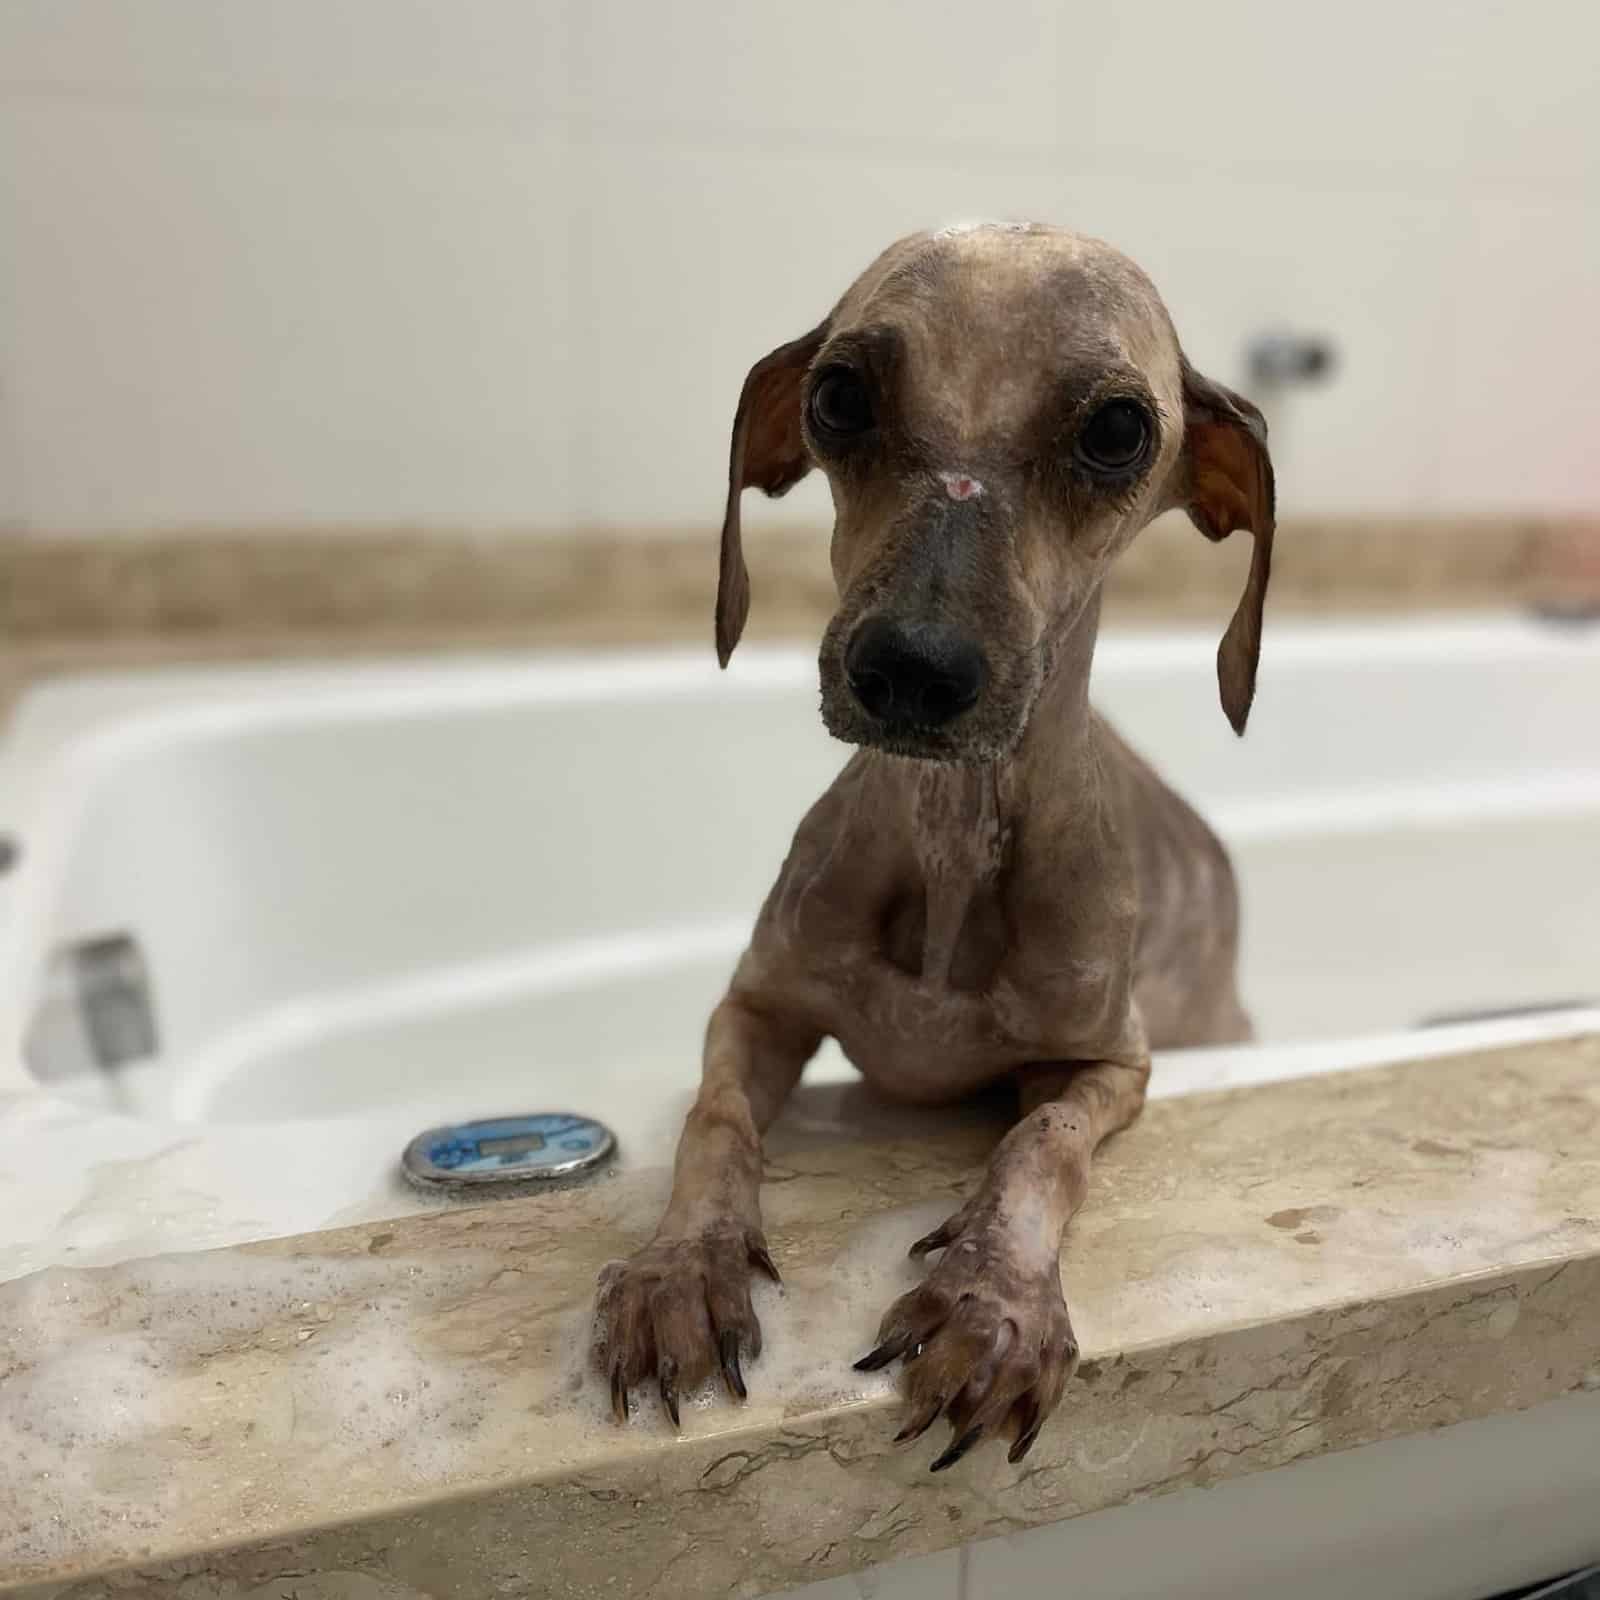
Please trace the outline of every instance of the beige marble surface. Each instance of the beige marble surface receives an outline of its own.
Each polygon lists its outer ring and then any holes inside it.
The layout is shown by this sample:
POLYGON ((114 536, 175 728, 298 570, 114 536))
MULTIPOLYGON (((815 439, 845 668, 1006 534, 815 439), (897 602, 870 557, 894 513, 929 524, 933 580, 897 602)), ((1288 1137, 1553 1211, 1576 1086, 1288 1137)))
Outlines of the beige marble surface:
POLYGON ((933 1478, 927 1446, 894 1450, 891 1384, 850 1373, 881 1308, 910 1276, 903 1248, 970 1183, 999 1124, 989 1113, 923 1114, 896 1130, 852 1091, 805 1092, 773 1142, 765 1205, 788 1288, 764 1299, 770 1354, 752 1370, 750 1405, 691 1407, 676 1439, 649 1406, 627 1431, 610 1426, 582 1363, 590 1287, 597 1266, 643 1238, 660 1195, 661 1173, 629 1173, 560 1195, 90 1272, 52 1271, 0 1288, 0 1588, 52 1600, 161 1595, 361 1597, 751 1595, 1313 1455, 1600 1387, 1600 1036, 1152 1104, 1140 1125, 1108 1147, 1062 1263, 1086 1361, 1062 1411, 1021 1469, 990 1449, 933 1478))
MULTIPOLYGON (((590 530, 568 536, 317 530, 82 538, 0 539, 0 639, 14 643, 121 636, 242 637, 373 628, 398 631, 521 630, 568 639, 575 631, 626 640, 638 633, 708 639, 715 582, 715 525, 688 530, 590 530)), ((1278 526, 1271 596, 1273 608, 1290 612, 1482 607, 1600 599, 1600 518, 1391 518, 1287 519, 1278 526)), ((1149 528, 1115 564, 1108 588, 1109 618, 1229 614, 1250 556, 1247 541, 1211 545, 1173 514, 1149 528)), ((754 585, 752 635, 817 631, 833 605, 826 528, 763 529, 752 505, 746 544, 754 585)))
MULTIPOLYGON (((703 643, 708 650, 715 579, 713 527, 679 531, 592 530, 572 536, 317 530, 44 539, 0 538, 0 718, 28 684, 54 675, 181 663, 374 656, 464 650, 703 643)), ((1270 616, 1519 608, 1567 611, 1600 606, 1600 522, 1592 518, 1288 519, 1278 528, 1270 616)), ((1112 569, 1105 614, 1110 625, 1177 620, 1223 626, 1238 596, 1249 555, 1247 540, 1213 546, 1173 515, 1148 529, 1112 569)), ((834 605, 824 529, 761 530, 755 520, 747 545, 755 596, 749 636, 817 638, 834 605)))
MULTIPOLYGON (((708 649, 715 580, 713 527, 682 531, 592 530, 570 536, 319 530, 39 539, 0 537, 0 718, 29 683, 60 674, 181 663, 374 656, 462 650, 704 643, 708 649)), ((1592 518, 1287 519, 1278 530, 1270 608, 1271 615, 1382 613, 1518 607, 1571 611, 1600 606, 1600 522, 1592 518)), ((1239 594, 1249 556, 1248 541, 1212 546, 1173 515, 1149 528, 1113 568, 1105 610, 1109 625, 1178 620, 1223 626, 1239 594)), ((746 540, 755 596, 750 638, 817 638, 834 605, 825 529, 760 530, 746 540)))

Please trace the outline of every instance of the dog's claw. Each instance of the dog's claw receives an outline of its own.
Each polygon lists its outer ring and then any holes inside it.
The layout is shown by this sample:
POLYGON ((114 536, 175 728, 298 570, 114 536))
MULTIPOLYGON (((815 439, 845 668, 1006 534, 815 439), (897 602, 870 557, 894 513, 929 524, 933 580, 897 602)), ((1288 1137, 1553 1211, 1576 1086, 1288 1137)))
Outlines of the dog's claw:
POLYGON ((910 1259, 919 1259, 933 1251, 945 1248, 952 1240, 955 1234, 954 1219, 950 1219, 911 1245, 908 1254, 910 1259))
POLYGON ((727 1330, 720 1335, 719 1350, 722 1373, 730 1391, 741 1403, 749 1397, 740 1364, 740 1336, 735 1330, 727 1330))
POLYGON ((1017 1431, 1015 1440, 1008 1451, 1008 1462, 1014 1465, 1021 1461, 1032 1447, 1042 1427, 1044 1419, 1041 1415, 1037 1400, 1030 1395, 1018 1408, 1016 1415, 1017 1431))
POLYGON ((921 1414, 905 1425, 894 1437, 893 1443, 898 1444, 910 1442, 920 1438, 934 1423, 945 1409, 946 1400, 941 1396, 923 1410, 921 1414))
POLYGON ((763 1244, 755 1244, 750 1249, 750 1259, 758 1267, 776 1284, 781 1285, 783 1280, 779 1271, 767 1247, 763 1244))
POLYGON ((1040 1418, 1034 1421, 1027 1430, 1015 1443, 1008 1452, 1008 1463, 1012 1465, 1019 1464, 1029 1453, 1035 1445, 1042 1429, 1044 1419, 1040 1418))
POLYGON ((860 1371, 875 1371, 900 1357, 899 1375, 906 1399, 895 1444, 920 1438, 941 1418, 950 1423, 947 1444, 930 1465, 942 1474, 988 1440, 1000 1438, 1014 1464, 1031 1450, 1045 1421, 1056 1410, 1078 1354, 1054 1262, 1042 1267, 1020 1256, 1006 1226, 971 1206, 913 1246, 914 1256, 937 1248, 945 1251, 918 1285, 892 1304, 879 1325, 877 1347, 855 1364, 860 1371))
POLYGON ((899 1356, 906 1347, 907 1342, 904 1338, 896 1336, 879 1344, 876 1348, 854 1363, 854 1370, 861 1372, 875 1372, 888 1365, 899 1356))
POLYGON ((750 1290, 757 1270, 778 1275, 760 1231, 731 1218, 689 1234, 664 1232, 630 1259, 610 1264, 600 1272, 590 1359, 602 1391, 608 1386, 611 1409, 618 1423, 629 1422, 636 1411, 653 1409, 648 1391, 658 1389, 662 1413, 681 1429, 684 1394, 692 1395, 709 1379, 736 1402, 748 1399, 744 1363, 760 1359, 763 1341, 750 1290))
POLYGON ((971 1428, 954 1441, 932 1464, 930 1471, 941 1472, 956 1464, 977 1443, 983 1432, 983 1427, 979 1425, 971 1428))

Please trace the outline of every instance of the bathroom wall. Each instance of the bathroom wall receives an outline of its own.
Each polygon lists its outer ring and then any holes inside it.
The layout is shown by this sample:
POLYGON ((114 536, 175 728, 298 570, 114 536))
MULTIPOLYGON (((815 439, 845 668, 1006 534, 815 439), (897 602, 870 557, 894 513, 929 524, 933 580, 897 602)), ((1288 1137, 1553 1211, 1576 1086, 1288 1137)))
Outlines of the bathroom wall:
MULTIPOLYGON (((0 526, 35 534, 231 527, 678 528, 716 517, 731 405, 750 361, 811 324, 872 252, 904 229, 974 216, 1043 216, 1109 236, 1157 277, 1196 363, 1239 382, 1246 338, 1278 325, 1329 336, 1340 353, 1336 379, 1273 405, 1284 503, 1297 512, 1565 511, 1600 505, 1590 347, 1600 315, 1599 8, 1590 0, 1534 0, 1518 5, 1350 0, 1336 8, 1271 0, 1149 0, 1141 7, 1007 0, 960 8, 910 0, 809 0, 805 6, 706 0, 0 0, 0 526)), ((826 500, 812 481, 767 519, 815 520, 826 500)))

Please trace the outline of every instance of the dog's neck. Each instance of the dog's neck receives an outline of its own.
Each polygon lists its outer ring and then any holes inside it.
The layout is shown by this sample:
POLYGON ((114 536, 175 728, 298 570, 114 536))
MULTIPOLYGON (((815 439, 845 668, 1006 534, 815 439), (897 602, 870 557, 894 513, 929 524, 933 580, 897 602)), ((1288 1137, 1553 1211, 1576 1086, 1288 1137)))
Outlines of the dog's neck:
POLYGON ((1009 768, 1012 785, 1018 793, 1026 792, 1029 778, 1042 772, 1058 782, 1061 770, 1082 754, 1093 722, 1089 699, 1090 671, 1100 623, 1102 593, 1097 585, 1077 613, 1045 643, 1048 653, 1043 681, 1016 751, 996 766, 1009 768))

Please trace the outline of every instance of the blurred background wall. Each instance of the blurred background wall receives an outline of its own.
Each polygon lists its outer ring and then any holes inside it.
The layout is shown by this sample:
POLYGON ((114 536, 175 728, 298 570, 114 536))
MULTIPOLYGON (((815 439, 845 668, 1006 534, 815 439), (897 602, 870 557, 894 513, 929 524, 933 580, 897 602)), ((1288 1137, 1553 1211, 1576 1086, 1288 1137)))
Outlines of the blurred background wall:
MULTIPOLYGON (((1245 342, 1272 327, 1325 335, 1340 359, 1333 382, 1285 394, 1272 408, 1283 503, 1293 513, 1562 511, 1600 505, 1594 365, 1600 312, 1600 4, 1587 0, 1494 5, 1438 0, 1146 0, 1146 4, 807 0, 803 5, 674 0, 0 0, 0 524, 36 535, 237 527, 674 528, 716 521, 732 403, 750 361, 813 323, 874 252, 903 230, 970 217, 1043 217, 1103 235, 1133 253, 1158 281, 1196 364, 1241 385, 1245 342)), ((813 479, 767 518, 820 521, 826 497, 813 479)))

